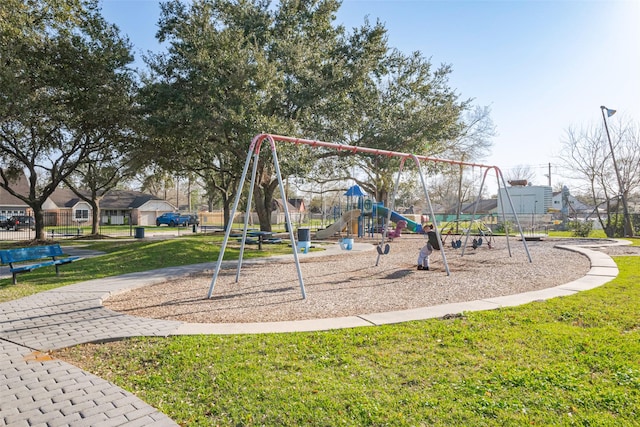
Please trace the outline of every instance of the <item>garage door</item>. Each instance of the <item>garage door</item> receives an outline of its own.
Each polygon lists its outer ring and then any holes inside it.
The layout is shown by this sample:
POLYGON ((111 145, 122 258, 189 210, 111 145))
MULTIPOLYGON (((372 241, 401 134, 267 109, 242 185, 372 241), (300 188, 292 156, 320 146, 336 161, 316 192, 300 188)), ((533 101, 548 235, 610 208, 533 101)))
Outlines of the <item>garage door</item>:
POLYGON ((143 212, 140 212, 139 221, 139 225, 143 226, 148 225, 155 225, 156 214, 155 211, 151 212, 147 211, 143 212))

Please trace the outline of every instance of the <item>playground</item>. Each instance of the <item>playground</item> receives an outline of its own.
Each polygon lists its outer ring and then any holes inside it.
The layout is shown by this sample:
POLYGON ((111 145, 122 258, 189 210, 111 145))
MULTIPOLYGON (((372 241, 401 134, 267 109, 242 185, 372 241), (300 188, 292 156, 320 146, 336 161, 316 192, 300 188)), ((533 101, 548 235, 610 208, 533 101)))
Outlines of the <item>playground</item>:
POLYGON ((325 242, 329 250, 299 255, 308 298, 301 298, 293 255, 245 262, 239 282, 235 282, 235 262, 229 263, 222 268, 214 297, 206 299, 206 291, 211 281, 211 270, 200 274, 140 288, 112 297, 105 301, 105 306, 116 311, 138 316, 199 323, 237 323, 314 319, 347 316, 401 310, 508 295, 547 288, 566 283, 584 276, 590 267, 588 259, 582 255, 555 247, 561 240, 533 242, 528 246, 535 263, 523 262, 526 257, 522 245, 512 242, 513 257, 508 256, 505 237, 497 237, 491 250, 484 246, 461 255, 449 249, 448 260, 451 275, 447 276, 439 252, 433 251, 430 271, 416 270, 416 260, 420 249, 424 244, 424 235, 404 234, 401 238, 392 240, 388 254, 382 256, 382 262, 376 267, 376 240, 358 239, 352 251, 341 250, 336 242, 325 242))
MULTIPOLYGON (((529 249, 508 193, 504 196, 511 208, 521 244, 512 244, 506 237, 502 242, 480 230, 480 237, 472 239, 473 251, 463 257, 469 236, 458 236, 453 251, 461 255, 446 256, 444 248, 435 247, 431 262, 417 268, 417 256, 429 235, 429 242, 444 243, 435 220, 433 232, 423 233, 423 213, 413 220, 394 211, 394 202, 405 161, 416 164, 427 209, 426 218, 436 218, 429 196, 421 162, 426 162, 482 168, 484 173, 480 187, 480 195, 489 171, 495 172, 498 186, 506 184, 498 167, 410 154, 267 134, 256 135, 250 146, 231 214, 235 218, 244 184, 248 183, 249 188, 242 232, 236 235, 240 238, 239 259, 233 263, 223 263, 224 254, 231 237, 232 226, 226 228, 215 268, 201 275, 147 287, 107 300, 107 307, 129 314, 198 323, 241 322, 261 322, 328 318, 394 311, 522 293, 564 284, 583 276, 589 269, 589 260, 584 256, 554 247, 552 243, 539 241, 529 249), (315 238, 325 242, 346 230, 348 238, 324 245, 325 253, 310 254, 310 239, 295 239, 288 209, 284 203, 287 235, 283 239, 291 242, 292 254, 255 262, 242 262, 247 241, 253 191, 256 181, 257 162, 263 142, 272 150, 274 168, 281 194, 286 194, 276 152, 276 142, 311 146, 355 153, 399 158, 399 165, 389 207, 371 201, 367 204, 361 192, 347 192, 346 196, 358 199, 325 229, 316 231, 315 238), (382 224, 380 239, 374 236, 382 224), (251 178, 247 180, 251 163, 251 178)), ((474 225, 475 209, 470 219, 474 225)))

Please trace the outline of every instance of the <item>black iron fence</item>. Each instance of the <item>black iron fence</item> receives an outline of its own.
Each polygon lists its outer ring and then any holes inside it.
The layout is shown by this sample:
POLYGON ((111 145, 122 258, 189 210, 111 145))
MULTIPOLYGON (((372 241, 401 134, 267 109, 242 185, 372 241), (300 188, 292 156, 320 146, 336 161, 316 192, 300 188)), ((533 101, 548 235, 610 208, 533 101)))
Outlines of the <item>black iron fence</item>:
MULTIPOLYGON (((97 228, 97 233, 100 237, 109 238, 132 238, 172 236, 190 234, 196 232, 207 232, 216 227, 211 223, 210 225, 173 227, 149 225, 144 227, 133 225, 130 216, 119 216, 117 217, 104 217, 97 228)), ((44 216, 44 239, 61 240, 93 235, 93 230, 90 221, 83 220, 78 221, 72 213, 52 213, 46 212, 44 216)), ((26 241, 35 239, 36 235, 34 225, 31 224, 9 229, 5 227, 0 228, 0 241, 26 241)))
MULTIPOLYGON (((93 230, 91 223, 85 220, 79 221, 69 212, 58 213, 44 212, 44 239, 51 239, 76 238, 83 236, 91 235, 93 230)), ((26 224, 22 226, 10 228, 7 227, 0 229, 0 239, 5 241, 10 240, 19 241, 36 239, 35 224, 26 224)), ((98 234, 107 237, 123 237, 134 236, 135 228, 131 224, 130 218, 125 218, 124 224, 115 225, 109 224, 99 224, 97 228, 98 234)))

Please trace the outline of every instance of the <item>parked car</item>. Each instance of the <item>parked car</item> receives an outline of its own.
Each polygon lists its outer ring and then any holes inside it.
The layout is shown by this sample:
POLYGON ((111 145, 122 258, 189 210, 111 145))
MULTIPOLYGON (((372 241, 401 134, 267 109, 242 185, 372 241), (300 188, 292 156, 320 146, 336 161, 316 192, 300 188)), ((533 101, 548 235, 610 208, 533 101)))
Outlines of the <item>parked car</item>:
POLYGON ((182 218, 180 214, 175 212, 168 212, 162 214, 156 218, 156 226, 160 226, 164 224, 171 227, 183 225, 186 225, 187 221, 187 218, 182 218))
POLYGON ((184 214, 180 216, 181 224, 182 225, 186 226, 190 225, 194 225, 199 226, 199 219, 197 215, 193 214, 184 214))
POLYGON ((28 229, 35 230, 35 219, 30 216, 19 215, 17 216, 13 216, 8 219, 6 225, 6 230, 14 230, 14 231, 22 229, 28 229))
POLYGON ((9 218, 8 217, 4 215, 0 215, 0 228, 6 228, 7 224, 9 218))

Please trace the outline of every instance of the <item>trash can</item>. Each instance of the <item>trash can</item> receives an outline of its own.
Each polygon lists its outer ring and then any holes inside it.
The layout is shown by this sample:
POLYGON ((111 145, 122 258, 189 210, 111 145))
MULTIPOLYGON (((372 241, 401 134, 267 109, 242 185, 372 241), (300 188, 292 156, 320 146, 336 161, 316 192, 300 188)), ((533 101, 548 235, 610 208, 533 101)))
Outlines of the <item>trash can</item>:
POLYGON ((339 244, 340 248, 343 250, 352 250, 354 242, 354 239, 352 238, 342 238, 344 239, 340 239, 339 244))
POLYGON ((134 232, 134 237, 137 238, 144 238, 144 231, 145 231, 144 227, 135 227, 134 232))
POLYGON ((299 242, 309 242, 310 240, 310 228, 298 228, 297 233, 299 242))

